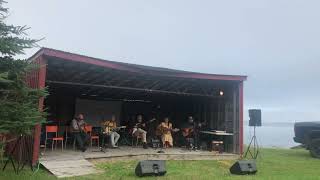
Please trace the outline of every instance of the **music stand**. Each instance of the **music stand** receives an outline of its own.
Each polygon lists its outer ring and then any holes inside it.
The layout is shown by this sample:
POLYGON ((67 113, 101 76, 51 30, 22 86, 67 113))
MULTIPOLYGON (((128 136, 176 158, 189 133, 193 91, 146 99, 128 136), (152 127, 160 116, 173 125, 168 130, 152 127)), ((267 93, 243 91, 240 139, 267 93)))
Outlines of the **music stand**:
POLYGON ((119 141, 119 144, 124 145, 128 145, 126 146, 131 145, 130 140, 129 142, 130 133, 125 131, 127 130, 125 129, 122 130, 122 128, 119 133, 121 137, 119 141))

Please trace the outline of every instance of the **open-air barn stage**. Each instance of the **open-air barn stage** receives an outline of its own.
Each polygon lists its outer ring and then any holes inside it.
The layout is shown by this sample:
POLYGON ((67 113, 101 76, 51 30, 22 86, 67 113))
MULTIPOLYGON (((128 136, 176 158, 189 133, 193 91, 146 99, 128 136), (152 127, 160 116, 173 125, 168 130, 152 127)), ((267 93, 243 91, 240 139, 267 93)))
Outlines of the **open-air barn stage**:
POLYGON ((78 166, 77 173, 89 173, 92 165, 88 160, 100 161, 105 160, 132 159, 172 159, 183 160, 224 159, 237 158, 243 151, 243 83, 247 76, 207 74, 168 69, 109 61, 52 49, 42 48, 28 60, 40 65, 40 69, 28 77, 29 83, 33 88, 42 88, 47 87, 50 95, 39 100, 39 109, 45 109, 48 113, 47 124, 35 126, 32 161, 34 165, 39 160, 44 166, 62 177, 69 176, 67 172, 62 172, 54 167, 65 167, 63 171, 67 171, 71 174, 71 169, 77 169, 70 166, 78 166), (94 141, 85 152, 79 151, 69 130, 72 119, 79 114, 83 114, 85 122, 91 127, 90 134, 94 141), (101 141, 101 132, 106 128, 101 125, 105 120, 109 120, 112 116, 116 117, 117 126, 126 126, 119 130, 120 138, 118 144, 119 148, 110 148, 110 141, 101 141), (172 131, 173 141, 173 147, 162 149, 162 142, 157 141, 156 127, 167 117, 177 131, 172 131), (201 129, 197 130, 196 143, 196 148, 192 149, 185 147, 184 125, 191 116, 195 123, 202 124, 201 129), (143 149, 140 140, 132 135, 137 115, 141 115, 147 127, 147 141, 148 149, 143 149), (46 136, 48 130, 47 126, 55 126, 57 133, 54 137, 59 137, 53 147, 50 136, 46 136), (154 148, 157 143, 160 143, 160 147, 154 148))

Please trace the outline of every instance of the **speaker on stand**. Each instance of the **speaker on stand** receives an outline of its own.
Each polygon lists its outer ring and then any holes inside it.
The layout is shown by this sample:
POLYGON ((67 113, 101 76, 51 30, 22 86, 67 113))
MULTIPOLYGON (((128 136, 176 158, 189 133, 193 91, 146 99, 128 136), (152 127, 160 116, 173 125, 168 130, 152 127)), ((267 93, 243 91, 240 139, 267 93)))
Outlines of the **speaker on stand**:
POLYGON ((249 111, 249 115, 250 119, 249 122, 249 126, 252 127, 253 125, 254 130, 253 137, 252 137, 250 142, 245 153, 244 158, 245 158, 249 155, 250 155, 252 159, 257 159, 257 158, 259 154, 259 148, 258 141, 256 135, 256 129, 257 125, 258 127, 262 126, 261 119, 261 110, 259 109, 250 109, 249 111))
POLYGON ((256 135, 256 127, 258 126, 262 126, 261 119, 261 110, 259 109, 250 109, 249 111, 249 115, 250 119, 249 122, 249 126, 254 128, 254 132, 250 142, 246 150, 245 154, 243 158, 247 158, 248 159, 247 157, 249 154, 252 160, 240 160, 234 163, 229 169, 231 174, 240 175, 252 175, 257 173, 257 168, 255 158, 256 160, 259 154, 259 147, 256 135))

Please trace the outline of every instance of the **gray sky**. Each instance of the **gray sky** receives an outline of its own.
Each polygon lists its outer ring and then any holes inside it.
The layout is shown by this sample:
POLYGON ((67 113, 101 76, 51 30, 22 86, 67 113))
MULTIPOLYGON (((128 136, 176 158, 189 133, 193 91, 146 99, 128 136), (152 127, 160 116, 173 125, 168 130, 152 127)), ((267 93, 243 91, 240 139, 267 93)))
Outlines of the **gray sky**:
MULTIPOLYGON (((86 0, 9 0, 10 16, 7 21, 12 24, 21 25, 27 25, 31 28, 28 35, 33 38, 45 38, 39 45, 110 60, 180 69, 200 72, 220 74, 240 74, 249 76, 245 84, 245 108, 263 108, 263 121, 292 121, 319 120, 320 96, 319 74, 320 62, 320 27, 319 23, 320 15, 320 1, 314 0, 268 0, 262 1, 236 0, 232 1, 210 0, 195 1, 183 0, 113 0, 86 0)), ((38 49, 34 49, 27 52, 26 57, 31 55, 38 49)))

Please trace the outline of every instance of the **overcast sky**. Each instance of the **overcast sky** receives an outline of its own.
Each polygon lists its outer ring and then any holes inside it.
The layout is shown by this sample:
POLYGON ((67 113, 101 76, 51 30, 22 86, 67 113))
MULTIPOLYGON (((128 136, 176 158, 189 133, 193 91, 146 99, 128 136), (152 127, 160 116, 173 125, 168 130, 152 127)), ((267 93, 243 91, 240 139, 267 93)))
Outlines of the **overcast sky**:
MULTIPOLYGON (((7 22, 11 24, 30 26, 29 35, 33 38, 46 38, 38 44, 43 46, 90 56, 117 61, 172 68, 199 72, 219 74, 235 74, 248 75, 248 79, 245 83, 245 108, 263 108, 263 121, 293 121, 320 120, 320 95, 319 73, 320 63, 320 10, 320 0, 269 0, 261 1, 236 0, 232 1, 210 0, 194 1, 182 0, 91 0, 9 0, 6 6, 10 8, 10 15, 7 22)), ((26 57, 31 56, 37 49, 27 51, 26 57)))

